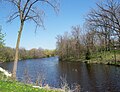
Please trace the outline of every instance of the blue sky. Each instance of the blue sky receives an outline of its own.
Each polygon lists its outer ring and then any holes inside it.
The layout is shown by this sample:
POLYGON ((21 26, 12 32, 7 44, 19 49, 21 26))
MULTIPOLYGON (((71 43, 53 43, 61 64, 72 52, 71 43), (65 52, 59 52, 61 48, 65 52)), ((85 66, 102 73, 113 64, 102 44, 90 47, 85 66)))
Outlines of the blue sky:
MULTIPOLYGON (((72 26, 80 25, 82 27, 83 22, 84 24, 84 19, 86 15, 90 10, 91 8, 95 8, 95 3, 101 0, 60 0, 60 10, 58 14, 56 14, 52 8, 49 8, 45 10, 46 15, 44 20, 45 30, 41 28, 38 28, 37 32, 35 34, 35 24, 34 24, 31 22, 27 22, 25 23, 21 39, 20 46, 21 47, 23 47, 27 49, 35 48, 39 48, 40 47, 44 49, 55 49, 56 45, 56 36, 60 34, 62 35, 64 32, 69 31, 70 31, 72 26)), ((6 23, 8 16, 12 11, 13 9, 14 11, 13 6, 10 6, 6 4, 4 4, 0 2, 0 25, 2 25, 2 32, 5 33, 6 33, 5 42, 6 46, 8 46, 14 48, 15 48, 17 37, 17 35, 19 27, 19 19, 14 20, 12 23, 6 23)))

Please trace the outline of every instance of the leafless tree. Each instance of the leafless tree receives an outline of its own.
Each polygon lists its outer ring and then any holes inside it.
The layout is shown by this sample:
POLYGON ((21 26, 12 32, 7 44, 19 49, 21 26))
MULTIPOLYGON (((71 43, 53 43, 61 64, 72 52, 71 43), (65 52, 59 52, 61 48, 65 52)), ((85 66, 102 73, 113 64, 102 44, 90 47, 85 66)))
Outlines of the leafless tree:
POLYGON ((17 18, 21 19, 20 20, 20 27, 18 32, 18 36, 16 46, 16 50, 14 63, 12 75, 13 79, 17 78, 16 77, 16 73, 18 58, 19 47, 21 35, 22 35, 22 32, 25 22, 29 20, 33 21, 36 25, 37 28, 37 26, 41 27, 42 26, 43 28, 43 18, 45 14, 45 11, 40 8, 44 7, 41 5, 49 5, 56 11, 58 11, 58 0, 4 0, 7 1, 11 3, 15 6, 16 9, 15 9, 14 13, 11 14, 9 18, 8 22, 10 22, 17 18))
POLYGON ((81 30, 79 26, 73 26, 71 32, 70 33, 66 32, 62 35, 64 36, 59 35, 58 37, 57 35, 57 51, 59 56, 62 61, 67 60, 73 60, 73 59, 77 60, 81 58, 83 54, 84 48, 82 47, 84 47, 82 43, 81 36, 82 38, 81 30))
POLYGON ((119 43, 120 45, 120 40, 119 42, 120 36, 120 16, 119 18, 120 14, 120 4, 119 0, 106 0, 106 3, 97 3, 97 9, 93 9, 88 15, 88 16, 87 20, 92 24, 90 25, 96 28, 98 33, 100 34, 105 38, 106 50, 110 50, 111 36, 117 36, 119 43))

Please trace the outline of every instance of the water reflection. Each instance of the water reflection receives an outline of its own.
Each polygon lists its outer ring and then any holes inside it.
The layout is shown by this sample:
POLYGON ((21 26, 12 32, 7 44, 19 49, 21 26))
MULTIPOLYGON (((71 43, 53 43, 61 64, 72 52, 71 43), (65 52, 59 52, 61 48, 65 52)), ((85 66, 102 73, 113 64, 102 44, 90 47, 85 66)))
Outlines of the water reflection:
MULTIPOLYGON (((85 91, 92 92, 119 92, 120 90, 120 67, 112 66, 108 65, 96 64, 87 64, 78 62, 74 63, 68 62, 62 62, 58 61, 58 57, 52 57, 50 58, 37 59, 25 60, 19 61, 18 66, 17 74, 18 80, 23 81, 25 81, 25 72, 27 72, 32 82, 36 82, 36 80, 38 77, 38 75, 42 76, 44 79, 44 84, 48 84, 53 87, 60 87, 61 85, 61 81, 60 77, 66 78, 66 80, 71 88, 74 84, 75 83, 79 84, 81 87, 82 92, 87 92, 85 91)), ((12 68, 13 62, 8 62, 10 63, 4 63, 0 65, 1 66, 6 69, 10 71, 12 71, 12 68)))

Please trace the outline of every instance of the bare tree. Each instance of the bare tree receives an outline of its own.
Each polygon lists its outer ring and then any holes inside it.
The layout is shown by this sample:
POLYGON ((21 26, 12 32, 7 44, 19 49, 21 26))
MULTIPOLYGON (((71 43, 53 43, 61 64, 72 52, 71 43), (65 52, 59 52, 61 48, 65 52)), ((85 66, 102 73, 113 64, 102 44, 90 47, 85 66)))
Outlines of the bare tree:
POLYGON ((106 0, 106 3, 98 3, 97 5, 97 9, 93 9, 88 15, 87 21, 88 20, 91 24, 91 26, 96 28, 98 33, 100 34, 98 35, 102 35, 105 38, 106 50, 110 50, 111 38, 111 36, 117 36, 119 44, 120 44, 120 39, 119 41, 120 37, 120 16, 119 18, 120 14, 120 4, 119 0, 106 0))
POLYGON ((76 54, 76 58, 80 58, 80 53, 82 52, 80 52, 81 40, 80 42, 81 37, 81 33, 82 29, 81 31, 80 26, 74 26, 76 27, 72 27, 72 34, 75 41, 75 46, 76 52, 75 50, 76 54))
POLYGON ((14 63, 12 75, 13 79, 17 78, 16 77, 16 73, 18 58, 19 47, 20 41, 21 36, 24 25, 27 20, 31 20, 36 24, 36 28, 38 25, 39 27, 43 26, 43 18, 45 14, 44 10, 40 10, 40 9, 42 6, 43 5, 47 4, 51 6, 51 7, 55 9, 55 11, 58 10, 58 0, 5 0, 11 3, 16 7, 16 11, 14 11, 14 13, 10 15, 8 22, 10 22, 17 18, 21 19, 20 20, 20 27, 18 32, 18 36, 16 46, 15 58, 14 63))
POLYGON ((82 56, 84 51, 84 47, 82 43, 82 31, 80 27, 78 26, 73 26, 70 33, 66 32, 62 35, 63 36, 59 35, 57 37, 57 44, 56 42, 57 46, 56 45, 57 49, 57 52, 59 56, 59 59, 63 61, 70 60, 70 61, 75 60, 77 60, 83 58, 82 56))

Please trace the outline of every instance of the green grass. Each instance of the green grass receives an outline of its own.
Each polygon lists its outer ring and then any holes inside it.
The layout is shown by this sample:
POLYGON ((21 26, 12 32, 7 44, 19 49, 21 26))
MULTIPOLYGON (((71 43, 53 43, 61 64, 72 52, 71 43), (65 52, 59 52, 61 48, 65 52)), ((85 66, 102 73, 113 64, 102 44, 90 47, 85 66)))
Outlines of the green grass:
POLYGON ((103 64, 114 64, 115 65, 116 64, 116 65, 120 65, 120 50, 116 50, 115 53, 114 50, 113 51, 103 51, 103 52, 98 52, 91 55, 91 59, 89 60, 89 63, 103 63, 103 64), (115 55, 116 55, 116 62, 115 62, 115 55), (114 54, 116 54, 114 55, 114 54))
POLYGON ((41 88, 43 89, 36 88, 33 88, 32 85, 28 84, 25 84, 17 81, 11 80, 11 79, 6 77, 1 71, 0 73, 0 92, 60 92, 60 91, 56 89, 57 90, 54 89, 41 88))
POLYGON ((0 92, 59 92, 59 91, 44 89, 34 88, 30 85, 27 85, 19 82, 13 81, 4 81, 0 80, 0 92))
POLYGON ((117 51, 112 50, 111 51, 107 51, 95 52, 91 52, 90 57, 89 55, 90 59, 88 60, 86 60, 84 55, 79 59, 77 59, 73 57, 69 57, 61 59, 60 60, 60 61, 75 62, 82 62, 89 63, 104 64, 119 65, 120 67, 120 50, 115 50, 117 51), (115 60, 115 54, 116 56, 116 63, 115 60))

